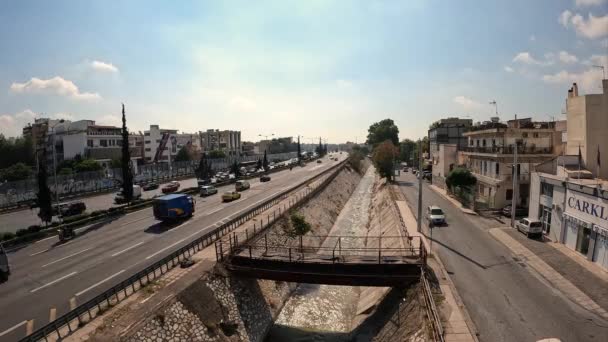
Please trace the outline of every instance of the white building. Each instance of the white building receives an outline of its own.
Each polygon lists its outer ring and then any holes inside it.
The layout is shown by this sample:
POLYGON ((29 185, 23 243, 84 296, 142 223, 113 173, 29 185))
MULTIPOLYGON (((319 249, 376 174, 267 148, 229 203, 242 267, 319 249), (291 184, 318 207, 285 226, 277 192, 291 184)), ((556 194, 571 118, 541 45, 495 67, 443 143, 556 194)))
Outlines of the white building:
POLYGON ((432 183, 445 189, 445 179, 449 173, 454 168, 458 165, 458 145, 454 144, 439 144, 437 146, 438 150, 433 153, 433 157, 432 161, 433 165, 432 170, 432 183))
POLYGON ((233 155, 237 156, 241 154, 242 150, 241 143, 241 132, 237 131, 213 129, 209 129, 203 132, 199 132, 202 151, 207 153, 211 151, 218 150, 222 151, 227 155, 233 155))

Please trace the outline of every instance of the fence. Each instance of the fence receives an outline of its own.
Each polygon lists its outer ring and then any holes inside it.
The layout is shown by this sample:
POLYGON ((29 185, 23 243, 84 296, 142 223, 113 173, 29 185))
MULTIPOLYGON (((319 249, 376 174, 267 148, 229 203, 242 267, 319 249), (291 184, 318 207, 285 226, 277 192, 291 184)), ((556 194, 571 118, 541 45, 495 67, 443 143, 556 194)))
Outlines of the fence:
POLYGON ((331 171, 335 171, 331 177, 335 177, 345 162, 341 162, 319 174, 295 185, 284 192, 278 194, 258 205, 239 214, 225 223, 214 228, 209 232, 174 251, 165 257, 115 285, 92 299, 84 303, 20 340, 24 341, 33 341, 48 340, 47 336, 55 335, 59 339, 65 338, 79 328, 84 325, 86 317, 91 320, 104 311, 119 302, 123 299, 149 284, 155 279, 167 272, 178 264, 182 260, 189 257, 199 251, 210 245, 245 222, 283 200, 293 191, 305 184, 321 177, 331 171), (61 331, 66 327, 68 332, 63 335, 61 331))
MULTIPOLYGON (((122 169, 108 169, 101 171, 85 172, 68 175, 57 175, 57 192, 60 198, 66 198, 87 193, 104 192, 119 189, 122 178, 122 169)), ((197 161, 172 162, 170 167, 168 163, 146 164, 137 166, 135 171, 134 178, 135 183, 142 184, 153 181, 169 180, 181 177, 192 176, 200 163, 197 161)), ((19 181, 0 183, 0 209, 13 207, 35 200, 37 191, 37 182, 34 178, 19 181)), ((223 158, 209 159, 212 168, 216 171, 228 169, 232 163, 258 160, 262 155, 240 156, 234 156, 223 158)), ((280 161, 295 158, 298 154, 294 152, 268 155, 269 161, 280 161)), ((55 194, 55 178, 51 175, 47 181, 51 192, 55 194)))
POLYGON ((431 289, 425 272, 424 268, 422 268, 421 275, 421 279, 422 287, 427 315, 430 321, 432 326, 432 330, 434 341, 443 342, 445 341, 444 336, 444 331, 441 320, 440 320, 431 289))

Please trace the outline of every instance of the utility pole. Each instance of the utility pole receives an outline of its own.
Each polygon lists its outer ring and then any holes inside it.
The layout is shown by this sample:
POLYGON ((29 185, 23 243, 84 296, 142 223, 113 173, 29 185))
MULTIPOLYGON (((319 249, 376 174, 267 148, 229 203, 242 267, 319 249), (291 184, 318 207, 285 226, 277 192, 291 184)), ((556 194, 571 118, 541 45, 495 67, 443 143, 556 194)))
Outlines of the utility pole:
POLYGON ((423 140, 419 139, 419 143, 418 152, 419 157, 418 178, 418 209, 417 232, 421 233, 422 231, 422 141, 423 140))
POLYGON ((55 201, 57 208, 58 212, 57 215, 59 218, 59 206, 58 187, 56 170, 57 168, 56 161, 56 157, 55 136, 55 130, 54 132, 55 126, 51 127, 52 133, 52 143, 53 161, 53 165, 54 185, 55 201))
POLYGON ((495 107, 495 115, 498 116, 497 104, 496 100, 491 101, 489 104, 494 105, 495 107))
POLYGON ((515 142, 514 154, 514 158, 512 171, 513 183, 512 199, 511 218, 511 227, 515 228, 515 223, 516 209, 518 194, 518 180, 519 176, 518 171, 518 149, 522 139, 517 139, 515 142))

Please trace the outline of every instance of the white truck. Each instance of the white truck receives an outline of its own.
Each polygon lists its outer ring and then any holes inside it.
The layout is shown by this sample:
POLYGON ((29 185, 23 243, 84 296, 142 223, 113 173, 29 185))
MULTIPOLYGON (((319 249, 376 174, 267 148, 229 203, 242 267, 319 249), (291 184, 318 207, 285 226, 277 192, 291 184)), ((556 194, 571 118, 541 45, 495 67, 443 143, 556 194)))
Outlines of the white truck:
POLYGON ((0 282, 7 280, 9 275, 10 275, 10 269, 6 252, 1 243, 0 245, 0 282))

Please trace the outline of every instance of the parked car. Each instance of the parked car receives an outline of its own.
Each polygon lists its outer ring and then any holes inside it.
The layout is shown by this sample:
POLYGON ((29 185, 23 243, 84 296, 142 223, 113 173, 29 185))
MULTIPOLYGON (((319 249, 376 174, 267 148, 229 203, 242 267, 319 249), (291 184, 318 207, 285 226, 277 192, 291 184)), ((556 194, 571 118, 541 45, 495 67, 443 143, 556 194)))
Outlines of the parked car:
POLYGON ((235 190, 238 191, 242 191, 246 190, 250 188, 250 183, 244 180, 237 180, 235 184, 235 190))
POLYGON ((165 193, 170 193, 174 192, 178 190, 180 186, 180 183, 176 181, 173 181, 167 184, 162 188, 162 192, 165 193))
POLYGON ((227 191, 229 192, 225 192, 222 196, 222 201, 225 202, 232 201, 240 198, 241 196, 241 194, 239 192, 235 191, 227 191))
POLYGON ((204 179, 197 179, 197 183, 199 188, 206 185, 210 184, 210 179, 208 178, 204 179))
POLYGON ((409 170, 410 169, 406 166, 404 167, 403 168, 403 172, 408 172, 409 170))
POLYGON ((322 163, 322 160, 321 159, 317 159, 316 163, 322 163))
MULTIPOLYGON (((137 185, 133 185, 133 188, 132 199, 140 199, 142 194, 142 190, 141 186, 137 185)), ((122 190, 116 194, 114 200, 115 204, 123 204, 127 202, 125 198, 122 190)))
POLYGON ((207 196, 212 195, 218 193, 218 189, 212 185, 207 185, 200 187, 200 196, 207 196))
MULTIPOLYGON (((527 215, 528 213, 528 209, 523 207, 516 207, 515 213, 516 217, 522 217, 527 215)), ((506 205, 502 210, 502 214, 506 217, 511 217, 512 206, 510 205, 506 205)))
POLYGON ((516 226, 517 230, 523 233, 528 237, 532 236, 537 237, 542 236, 542 222, 528 218, 523 218, 517 222, 516 226))
POLYGON ((271 180, 271 177, 268 175, 262 175, 259 180, 261 181, 259 182, 267 182, 271 180))
POLYGON ((424 179, 431 180, 432 176, 432 172, 430 171, 423 171, 422 174, 422 178, 424 179))
POLYGON ((86 210, 86 206, 84 202, 80 201, 73 201, 75 202, 63 203, 59 204, 58 206, 54 206, 54 213, 61 217, 65 217, 77 215, 82 214, 86 210))
POLYGON ((142 187, 143 191, 148 191, 155 190, 159 188, 159 184, 154 182, 152 182, 147 184, 142 187))
POLYGON ((427 207, 426 217, 429 222, 429 224, 433 226, 437 226, 446 224, 446 219, 445 214, 440 207, 436 206, 431 206, 427 207))

